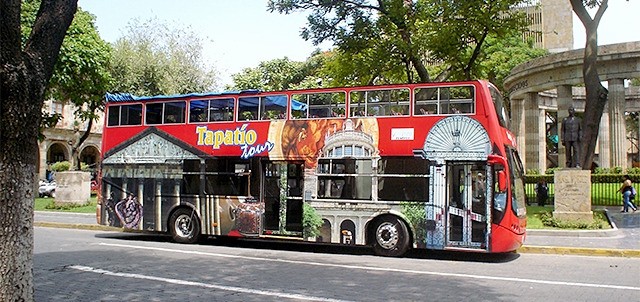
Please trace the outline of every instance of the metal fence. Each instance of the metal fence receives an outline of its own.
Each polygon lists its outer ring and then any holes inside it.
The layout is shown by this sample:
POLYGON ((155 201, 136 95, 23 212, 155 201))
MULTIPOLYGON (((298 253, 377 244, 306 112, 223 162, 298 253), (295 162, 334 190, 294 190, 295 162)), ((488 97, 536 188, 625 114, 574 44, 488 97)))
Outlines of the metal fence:
MULTIPOLYGON (((592 205, 603 206, 622 206, 622 197, 621 193, 617 191, 620 187, 624 175, 612 175, 592 174, 591 193, 591 201, 592 205)), ((541 178, 545 178, 548 188, 548 197, 545 203, 548 205, 553 205, 555 196, 555 187, 553 181, 553 175, 527 175, 525 178, 525 184, 526 200, 529 205, 537 204, 536 184, 541 178)), ((634 184, 640 179, 640 175, 631 175, 634 184)))

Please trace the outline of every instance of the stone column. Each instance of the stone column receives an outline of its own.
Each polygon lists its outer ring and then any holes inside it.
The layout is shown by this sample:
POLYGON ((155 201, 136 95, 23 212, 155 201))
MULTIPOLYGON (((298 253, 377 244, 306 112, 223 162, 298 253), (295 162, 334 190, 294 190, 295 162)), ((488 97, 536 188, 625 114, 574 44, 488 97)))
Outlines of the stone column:
POLYGON ((610 122, 608 110, 608 102, 605 106, 601 119, 600 123, 598 136, 597 143, 599 158, 599 166, 603 168, 611 168, 610 137, 610 122))
POLYGON ((46 179, 46 171, 48 167, 47 162, 47 155, 48 146, 50 145, 50 141, 49 139, 45 139, 45 140, 39 143, 39 160, 38 175, 38 179, 36 179, 36 186, 40 179, 46 179))
POLYGON ((609 92, 608 97, 609 111, 608 109, 611 138, 610 149, 612 167, 620 167, 625 168, 627 167, 627 163, 625 118, 625 100, 624 79, 610 79, 608 82, 608 86, 609 92))
POLYGON ((538 97, 538 93, 528 93, 525 102, 526 109, 525 110, 525 122, 526 128, 525 133, 526 147, 526 160, 525 165, 526 169, 536 169, 542 173, 544 173, 546 166, 546 134, 544 110, 539 109, 538 97))
POLYGON ((558 166, 561 168, 566 168, 566 148, 562 144, 562 128, 561 124, 563 119, 568 116, 568 109, 572 106, 573 102, 572 93, 572 85, 561 85, 557 87, 557 102, 558 106, 557 117, 559 139, 558 148, 558 166))
MULTIPOLYGON (((517 148, 523 163, 526 163, 525 136, 525 120, 524 99, 515 99, 511 101, 511 130, 516 138, 517 148)), ((526 169, 530 168, 525 166, 525 170, 526 169)))

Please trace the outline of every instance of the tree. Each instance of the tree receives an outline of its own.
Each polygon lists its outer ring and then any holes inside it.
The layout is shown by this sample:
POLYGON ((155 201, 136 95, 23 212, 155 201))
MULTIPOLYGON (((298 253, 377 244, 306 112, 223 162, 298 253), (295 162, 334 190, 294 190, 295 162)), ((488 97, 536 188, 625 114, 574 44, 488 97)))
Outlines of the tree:
MULTIPOLYGON (((61 46, 60 54, 45 96, 60 101, 73 104, 75 108, 74 116, 81 122, 85 124, 84 129, 80 129, 80 123, 76 123, 77 138, 72 142, 71 170, 80 170, 80 147, 89 136, 93 124, 99 117, 99 113, 104 110, 103 96, 108 90, 111 80, 109 69, 111 49, 108 43, 101 39, 95 25, 95 17, 79 8, 61 46)), ((26 41, 30 33, 41 0, 29 0, 24 2, 22 11, 23 41, 26 41)), ((55 115, 52 119, 47 126, 54 126, 61 115, 55 115)), ((45 111, 44 116, 50 116, 45 111)))
POLYGON ((63 40, 77 10, 77 0, 43 0, 39 9, 29 37, 23 45, 21 38, 21 0, 0 0, 0 189, 0 262, 0 301, 33 301, 33 213, 38 147, 37 141, 46 86, 53 74, 54 69, 63 40))
POLYGON ((501 91, 505 91, 504 86, 504 80, 510 73, 513 68, 529 60, 546 55, 548 51, 544 49, 534 47, 532 41, 523 41, 521 33, 514 33, 500 38, 490 37, 485 41, 486 46, 479 55, 479 61, 472 76, 478 78, 487 79, 497 86, 501 91))
POLYGON ((257 68, 246 68, 239 73, 232 75, 234 84, 226 89, 228 90, 238 90, 257 89, 265 91, 271 91, 293 89, 311 88, 320 86, 328 81, 323 78, 321 71, 326 58, 326 52, 315 50, 307 60, 303 62, 291 61, 287 57, 260 62, 257 68))
MULTIPOLYGON (((308 18, 308 26, 302 30, 302 37, 316 44, 331 40, 344 55, 360 56, 369 63, 364 66, 402 66, 404 74, 403 82, 414 82, 414 76, 421 82, 429 82, 433 79, 427 66, 437 63, 445 66, 434 79, 438 80, 448 79, 451 72, 457 72, 459 77, 470 78, 474 72, 482 48, 487 38, 493 35, 499 37, 508 32, 521 29, 525 24, 524 15, 510 9, 523 0, 479 1, 455 1, 433 0, 412 1, 408 0, 380 0, 376 1, 362 0, 339 1, 297 0, 269 0, 269 10, 287 14, 299 10, 307 10, 311 12, 308 18)), ((373 77, 379 76, 378 69, 372 69, 369 74, 373 77)), ((376 77, 366 82, 369 84, 376 83, 376 77)))
POLYGON ((257 68, 245 68, 239 73, 232 75, 234 85, 229 89, 237 90, 257 89, 267 91, 284 90, 292 88, 293 85, 300 82, 301 78, 301 71, 303 63, 289 60, 286 56, 283 58, 260 62, 257 68))
POLYGON ((584 26, 586 31, 586 43, 584 51, 583 70, 583 75, 585 86, 586 97, 583 127, 583 136, 581 146, 582 151, 578 162, 583 169, 590 169, 593 161, 596 143, 598 135, 600 121, 607 101, 608 93, 607 89, 601 84, 597 66, 598 47, 597 30, 601 19, 608 6, 608 0, 570 0, 572 8, 584 26), (597 7, 597 11, 592 19, 587 9, 597 7))
POLYGON ((135 20, 128 25, 128 32, 113 45, 114 50, 113 55, 111 72, 114 78, 113 90, 141 95, 175 94, 214 90, 216 83, 215 70, 206 64, 202 55, 202 42, 191 30, 182 28, 178 25, 169 26, 155 19, 142 22, 135 20))

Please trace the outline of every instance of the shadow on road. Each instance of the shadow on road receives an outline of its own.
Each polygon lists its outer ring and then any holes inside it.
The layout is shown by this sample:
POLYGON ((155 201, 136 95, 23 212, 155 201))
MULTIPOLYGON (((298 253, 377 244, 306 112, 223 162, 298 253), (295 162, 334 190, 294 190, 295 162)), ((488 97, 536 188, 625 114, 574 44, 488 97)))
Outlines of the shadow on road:
MULTIPOLYGON (((285 240, 237 238, 227 237, 208 237, 200 241, 197 245, 208 246, 215 246, 236 247, 240 248, 274 250, 291 251, 309 253, 336 254, 359 255, 374 255, 373 249, 368 246, 350 246, 334 244, 301 242, 294 242, 285 240)), ((507 253, 491 254, 468 252, 431 250, 423 249, 412 249, 403 256, 404 258, 459 261, 470 262, 503 263, 513 261, 519 258, 519 254, 515 253, 507 253)), ((171 242, 171 236, 161 233, 146 234, 134 233, 102 233, 95 236, 99 238, 119 240, 159 242, 171 242)))

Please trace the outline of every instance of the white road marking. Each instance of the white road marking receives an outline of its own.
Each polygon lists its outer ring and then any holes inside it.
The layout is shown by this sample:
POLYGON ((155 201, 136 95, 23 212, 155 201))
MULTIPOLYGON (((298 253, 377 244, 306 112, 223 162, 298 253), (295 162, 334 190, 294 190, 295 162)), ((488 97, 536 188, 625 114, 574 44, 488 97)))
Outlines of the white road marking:
POLYGON ((405 273, 423 275, 430 275, 473 279, 486 280, 492 280, 553 285, 576 286, 580 287, 599 288, 630 290, 640 291, 640 287, 602 284, 597 284, 577 282, 572 282, 545 280, 521 278, 501 277, 481 275, 464 274, 458 273, 450 273, 430 271, 424 271, 400 269, 365 266, 349 265, 326 263, 302 261, 296 260, 276 259, 255 257, 214 253, 194 251, 190 251, 153 247, 106 243, 99 243, 99 245, 136 249, 160 251, 172 253, 192 254, 195 255, 253 260, 308 265, 343 268, 352 269, 374 271, 405 273))
POLYGON ((85 272, 88 272, 112 276, 137 279, 149 280, 181 285, 192 286, 236 292, 254 295, 272 296, 282 298, 315 301, 342 302, 347 300, 341 300, 318 297, 299 294, 289 294, 263 290, 259 290, 247 288, 221 285, 198 282, 175 279, 151 276, 139 274, 114 272, 81 265, 72 265, 74 266, 69 266, 69 268, 85 272))

